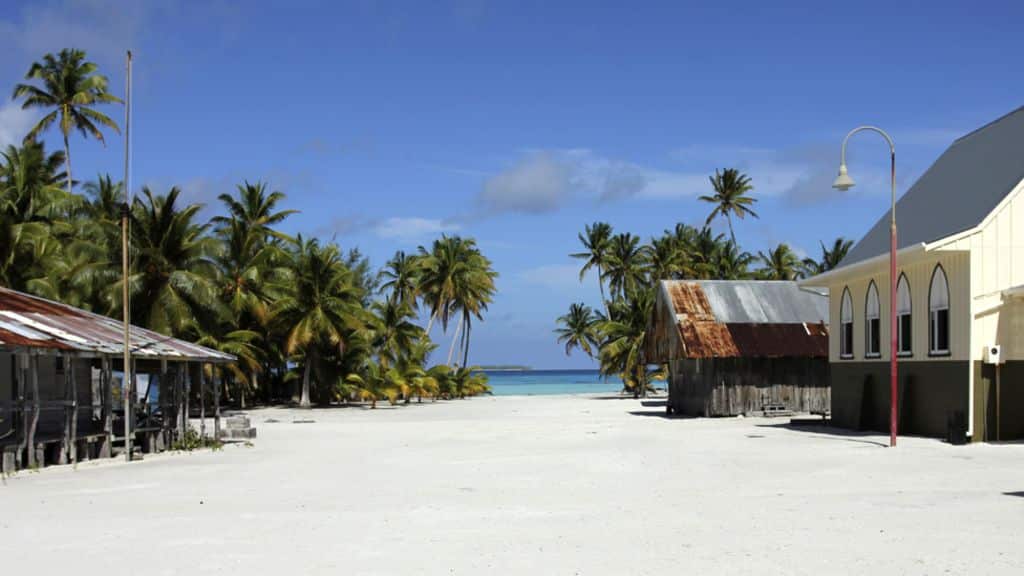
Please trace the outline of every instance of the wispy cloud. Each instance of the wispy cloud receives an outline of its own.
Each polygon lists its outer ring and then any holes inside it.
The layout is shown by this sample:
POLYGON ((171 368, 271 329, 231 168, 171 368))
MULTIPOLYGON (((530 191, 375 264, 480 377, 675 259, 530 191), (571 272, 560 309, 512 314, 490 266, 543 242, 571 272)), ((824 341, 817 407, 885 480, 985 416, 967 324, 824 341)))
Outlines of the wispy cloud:
POLYGON ((578 292, 580 288, 579 265, 575 264, 549 264, 535 267, 520 271, 515 277, 523 283, 533 286, 537 286, 560 292, 578 292))
POLYGON ((457 231, 460 227, 455 224, 445 222, 439 219, 432 219, 417 217, 391 217, 378 222, 373 225, 372 230, 378 237, 387 239, 410 240, 418 239, 426 236, 457 231))
POLYGON ((533 152, 508 169, 486 179, 478 196, 477 201, 482 211, 488 213, 518 212, 523 213, 540 213, 552 211, 564 205, 574 192, 573 167, 566 159, 550 151, 533 152))
POLYGON ((35 120, 35 115, 33 112, 21 109, 20 105, 14 102, 9 102, 0 106, 0 147, 20 144, 24 136, 31 128, 35 120))

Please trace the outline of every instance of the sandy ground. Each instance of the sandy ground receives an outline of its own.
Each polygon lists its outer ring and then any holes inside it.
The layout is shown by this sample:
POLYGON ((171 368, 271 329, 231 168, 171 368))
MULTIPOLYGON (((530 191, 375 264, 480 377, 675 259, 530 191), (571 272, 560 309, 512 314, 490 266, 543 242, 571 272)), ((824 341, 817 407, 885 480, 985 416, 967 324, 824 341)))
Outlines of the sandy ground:
POLYGON ((0 565, 26 573, 125 574, 866 574, 1024 574, 1024 445, 949 446, 934 440, 907 438, 896 451, 882 448, 886 438, 789 429, 781 419, 666 419, 657 402, 583 397, 504 397, 380 409, 258 410, 250 413, 260 433, 253 447, 231 446, 221 451, 151 456, 141 463, 92 463, 19 474, 0 486, 0 565), (292 423, 308 416, 314 423, 292 423))

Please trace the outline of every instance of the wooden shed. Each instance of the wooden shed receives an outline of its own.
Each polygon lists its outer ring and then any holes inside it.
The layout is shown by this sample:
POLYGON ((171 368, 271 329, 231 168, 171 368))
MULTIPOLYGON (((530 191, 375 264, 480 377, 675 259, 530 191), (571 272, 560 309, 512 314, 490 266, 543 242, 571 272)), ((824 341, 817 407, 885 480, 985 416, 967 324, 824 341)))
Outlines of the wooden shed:
POLYGON ((647 341, 647 355, 652 363, 667 364, 669 368, 668 411, 675 414, 698 416, 724 416, 759 413, 767 409, 797 412, 826 411, 830 403, 828 351, 828 298, 824 293, 803 289, 794 282, 757 281, 661 281, 647 341))
MULTIPOLYGON (((0 471, 5 472, 53 463, 71 463, 84 459, 114 456, 115 444, 126 445, 124 434, 123 335, 120 321, 24 293, 0 287, 0 471)), ((216 434, 219 425, 218 382, 205 383, 202 364, 233 362, 233 356, 133 326, 130 333, 133 381, 126 391, 131 405, 131 441, 146 451, 162 450, 184 434, 188 424, 189 398, 196 399, 204 416, 209 401, 216 434)))

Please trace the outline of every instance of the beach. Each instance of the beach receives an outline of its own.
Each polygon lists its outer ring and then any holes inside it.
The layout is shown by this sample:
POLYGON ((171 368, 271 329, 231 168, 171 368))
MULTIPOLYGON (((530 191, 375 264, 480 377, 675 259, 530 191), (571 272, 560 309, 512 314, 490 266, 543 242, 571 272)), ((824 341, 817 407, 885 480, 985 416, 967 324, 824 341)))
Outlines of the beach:
POLYGON ((16 572, 96 574, 493 574, 1014 574, 1024 566, 1024 444, 952 446, 933 439, 901 438, 899 448, 887 449, 884 435, 845 434, 822 428, 790 428, 782 418, 666 419, 661 400, 587 396, 508 396, 368 409, 357 407, 304 410, 276 408, 249 411, 259 436, 251 445, 233 444, 221 450, 147 456, 143 463, 95 462, 16 474, 0 488, 0 554, 5 568, 16 572))

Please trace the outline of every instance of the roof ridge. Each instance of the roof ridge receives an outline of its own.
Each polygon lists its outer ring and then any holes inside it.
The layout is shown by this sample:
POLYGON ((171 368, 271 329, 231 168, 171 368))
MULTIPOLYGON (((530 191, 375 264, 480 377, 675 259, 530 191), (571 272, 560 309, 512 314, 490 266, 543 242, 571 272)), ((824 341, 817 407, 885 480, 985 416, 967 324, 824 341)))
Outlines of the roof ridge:
POLYGON ((1024 104, 1008 112, 959 137, 953 141, 952 146, 967 138, 972 136, 981 131, 1019 112, 1024 111, 1024 104))

